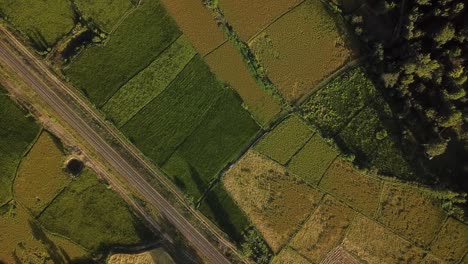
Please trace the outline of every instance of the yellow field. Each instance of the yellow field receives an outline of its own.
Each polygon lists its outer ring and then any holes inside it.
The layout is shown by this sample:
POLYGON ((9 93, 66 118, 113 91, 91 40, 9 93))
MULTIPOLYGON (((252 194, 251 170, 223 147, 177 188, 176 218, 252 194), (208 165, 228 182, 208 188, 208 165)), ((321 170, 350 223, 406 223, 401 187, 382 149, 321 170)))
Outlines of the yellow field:
POLYGON ((449 218, 437 237, 432 243, 430 247, 433 253, 440 258, 450 263, 457 263, 461 260, 468 249, 468 225, 460 222, 452 218, 449 218))
POLYGON ((14 184, 14 197, 27 208, 31 210, 35 215, 39 214, 50 202, 71 180, 70 176, 63 170, 64 155, 57 142, 55 142, 53 136, 46 132, 43 132, 34 145, 31 150, 23 160, 20 166, 17 177, 14 184))
POLYGON ((173 264, 175 263, 168 253, 161 248, 158 248, 153 250, 137 254, 114 254, 109 257, 107 264, 173 264))
POLYGON ((354 216, 352 209, 328 196, 303 226, 293 239, 290 246, 306 257, 314 263, 318 263, 324 259, 329 251, 331 251, 341 239, 354 216))
POLYGON ((316 190, 301 182, 299 182, 289 175, 283 167, 276 163, 263 157, 254 151, 249 151, 239 162, 226 173, 223 179, 224 186, 240 207, 250 218, 274 252, 278 252, 286 243, 298 227, 306 218, 321 199, 322 194, 316 190))
POLYGON ((356 209, 369 216, 373 216, 379 205, 379 199, 382 187, 381 181, 377 179, 365 176, 353 168, 351 164, 337 159, 331 166, 325 174, 319 185, 320 188, 342 199, 353 208, 356 209))
POLYGON ((278 88, 283 97, 288 101, 292 103, 313 90, 316 85, 350 60, 353 56, 352 52, 348 47, 347 38, 341 36, 344 26, 333 18, 329 12, 319 0, 306 0, 306 1, 273 23, 260 34, 250 41, 249 45, 260 62, 264 66, 269 77, 278 88))
POLYGON ((377 220, 394 231, 410 241, 414 242, 421 246, 427 246, 441 226, 446 216, 439 202, 421 192, 416 188, 404 187, 400 185, 385 184, 383 191, 381 204, 377 218, 377 220))
POLYGON ((292 249, 288 248, 284 248, 278 255, 274 257, 271 263, 272 264, 307 264, 311 263, 292 249))
POLYGON ((422 250, 413 246, 408 242, 393 234, 375 222, 367 218, 359 216, 357 220, 352 223, 343 242, 343 247, 348 251, 367 263, 391 264, 416 263, 420 263, 424 255, 422 250))
POLYGON ((217 76, 228 84, 239 93, 245 104, 256 120, 262 125, 266 125, 281 111, 281 107, 278 101, 261 89, 250 72, 242 58, 240 52, 237 51, 230 42, 227 42, 210 54, 205 58, 207 63, 217 76))

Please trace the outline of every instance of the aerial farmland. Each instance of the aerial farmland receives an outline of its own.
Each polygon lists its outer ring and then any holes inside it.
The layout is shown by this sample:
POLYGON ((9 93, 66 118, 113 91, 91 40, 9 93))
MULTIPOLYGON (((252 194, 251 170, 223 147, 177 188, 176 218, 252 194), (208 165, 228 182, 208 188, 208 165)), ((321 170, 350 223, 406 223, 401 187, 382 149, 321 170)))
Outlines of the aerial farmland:
POLYGON ((0 2, 0 221, 0 264, 13 263, 292 263, 317 264, 410 263, 463 264, 468 260, 467 175, 468 171, 467 89, 468 79, 468 6, 461 0, 432 1, 336 0, 209 0, 199 1, 177 0, 5 0, 0 2))

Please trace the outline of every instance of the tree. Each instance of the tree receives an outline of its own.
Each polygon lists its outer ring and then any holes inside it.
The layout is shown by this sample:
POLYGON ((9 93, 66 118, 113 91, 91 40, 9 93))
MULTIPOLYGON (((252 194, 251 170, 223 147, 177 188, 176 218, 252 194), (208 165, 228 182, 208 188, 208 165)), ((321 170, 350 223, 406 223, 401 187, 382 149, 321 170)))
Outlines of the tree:
POLYGON ((455 30, 452 24, 451 23, 447 23, 447 24, 437 31, 434 35, 434 41, 440 46, 445 44, 449 41, 453 39, 455 35, 455 30))

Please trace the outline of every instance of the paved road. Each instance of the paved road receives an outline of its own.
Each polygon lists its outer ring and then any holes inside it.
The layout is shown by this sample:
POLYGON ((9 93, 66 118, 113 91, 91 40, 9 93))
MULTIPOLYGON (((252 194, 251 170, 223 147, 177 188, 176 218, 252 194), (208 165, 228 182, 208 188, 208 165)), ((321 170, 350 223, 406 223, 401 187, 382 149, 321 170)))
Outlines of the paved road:
POLYGON ((186 220, 184 216, 146 181, 144 177, 115 150, 84 120, 75 112, 71 106, 49 87, 55 85, 55 89, 60 89, 60 85, 56 84, 57 80, 50 79, 50 72, 45 72, 43 68, 38 67, 33 57, 25 52, 24 47, 18 47, 19 44, 15 38, 2 28, 0 30, 6 38, 0 40, 0 59, 6 63, 27 84, 53 109, 95 149, 118 172, 136 189, 145 197, 146 201, 150 203, 157 208, 162 215, 180 231, 196 250, 206 258, 210 263, 230 263, 191 223, 186 220), (18 53, 27 61, 18 58, 18 53))

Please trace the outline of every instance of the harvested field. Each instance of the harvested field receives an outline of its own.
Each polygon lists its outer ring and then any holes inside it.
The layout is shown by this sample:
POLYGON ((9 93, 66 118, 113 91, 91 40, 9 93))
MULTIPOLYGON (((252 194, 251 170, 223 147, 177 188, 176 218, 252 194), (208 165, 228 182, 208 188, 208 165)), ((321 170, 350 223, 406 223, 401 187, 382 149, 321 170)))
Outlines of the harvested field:
MULTIPOLYGON (((239 154, 253 139, 259 129, 258 125, 254 122, 247 111, 241 107, 241 103, 237 95, 230 90, 224 90, 221 96, 204 117, 200 124, 183 142, 178 148, 174 154, 179 157, 183 157, 186 163, 185 167, 190 168, 192 175, 195 174, 206 184, 210 182, 227 164, 236 158, 239 154)), ((167 173, 172 176, 177 176, 170 171, 166 169, 167 173)))
POLYGON ((77 179, 73 181, 65 191, 47 207, 45 211, 40 215, 39 220, 43 226, 52 232, 65 236, 75 241, 92 252, 105 249, 112 245, 134 245, 151 239, 152 233, 136 217, 130 210, 127 204, 122 200, 118 194, 110 190, 103 184, 99 182, 97 177, 90 170, 85 170, 77 179))
POLYGON ((271 263, 274 264, 307 264, 311 263, 292 249, 288 248, 284 248, 278 255, 274 257, 271 263))
POLYGON ((318 183, 325 172, 328 168, 330 164, 334 161, 338 154, 334 149, 323 140, 324 139, 317 134, 312 137, 296 155, 292 157, 292 158, 288 165, 288 169, 293 173, 301 178, 307 182, 313 184, 318 184, 318 183))
POLYGON ((219 0, 219 5, 227 19, 233 27, 235 31, 239 34, 243 41, 247 41, 257 33, 261 31, 276 19, 289 10, 293 8, 304 0, 256 0, 252 1, 246 0, 219 0))
POLYGON ((319 191, 314 189, 303 183, 299 182, 289 175, 284 168, 278 164, 263 157, 254 151, 249 151, 235 166, 228 170, 223 179, 224 186, 241 208, 247 215, 258 229, 274 252, 278 252, 287 242, 293 233, 306 218, 312 210, 320 201, 322 195, 319 191))
POLYGON ((247 108, 261 125, 264 126, 268 125, 273 118, 278 115, 281 110, 281 104, 259 86, 247 67, 240 54, 233 46, 231 42, 227 42, 211 53, 205 58, 207 63, 217 76, 228 84, 239 93, 247 108))
POLYGON ((258 142, 254 149, 257 151, 277 161, 282 164, 286 164, 295 153, 312 137, 313 133, 304 121, 300 117, 293 115, 284 120, 258 142))
POLYGON ((0 13, 18 30, 26 37, 30 40, 34 47, 39 51, 44 51, 51 47, 62 37, 69 32, 74 26, 74 14, 69 1, 57 0, 40 1, 22 0, 2 0, 0 3, 0 13))
POLYGON ((417 248, 407 241, 393 234, 375 222, 365 217, 359 216, 350 226, 342 245, 344 249, 353 254, 366 263, 392 264, 415 263, 420 263, 424 255, 423 251, 421 249, 417 248))
POLYGON ((382 185, 381 180, 363 175, 360 172, 353 168, 351 164, 340 160, 336 160, 327 171, 320 182, 319 187, 344 201, 353 208, 358 210, 368 216, 372 217, 379 206, 379 202, 382 185))
POLYGON ((345 31, 344 26, 339 20, 334 18, 319 0, 306 0, 296 8, 277 20, 251 41, 249 45, 260 62, 264 66, 269 77, 278 88, 283 97, 289 102, 293 103, 314 89, 316 85, 342 66, 352 58, 352 51, 348 48, 347 39, 340 34, 345 31), (307 53, 307 59, 303 58, 307 53))
POLYGON ((244 212, 239 207, 223 186, 222 183, 218 183, 207 195, 201 203, 199 210, 209 219, 230 236, 235 242, 240 243, 243 239, 242 233, 250 226, 250 222, 244 212))
POLYGON ((123 126, 122 130, 141 151, 159 165, 163 165, 176 149, 178 145, 182 143, 201 122, 211 106, 215 104, 222 93, 223 88, 214 75, 210 72, 208 67, 199 56, 196 56, 167 88, 136 115, 123 126))
MULTIPOLYGON (((468 249, 468 225, 461 222, 457 220, 449 217, 446 223, 430 246, 432 253, 448 263, 458 263, 463 257, 466 253, 468 249)), ((465 260, 464 264, 468 259, 465 255, 465 260)))
POLYGON ((182 0, 175 1, 173 0, 161 0, 178 25, 181 30, 188 38, 194 46, 197 51, 202 55, 205 55, 219 46, 225 41, 224 34, 218 27, 214 18, 208 9, 204 6, 202 1, 182 0))
POLYGON ((102 30, 106 32, 110 32, 117 23, 124 15, 128 11, 133 7, 131 0, 75 0, 74 2, 85 20, 91 20, 102 30))
POLYGON ((377 220, 405 238, 421 246, 427 246, 440 228, 446 216, 441 207, 440 202, 429 196, 416 188, 406 187, 401 185, 385 184, 383 190, 381 205, 377 216, 377 220))
POLYGON ((112 121, 119 127, 123 125, 163 91, 177 76, 187 65, 196 53, 184 35, 182 35, 156 58, 149 66, 140 72, 116 92, 103 107, 103 110, 112 121))
POLYGON ((352 209, 347 206, 328 196, 327 196, 323 202, 302 227, 291 242, 290 246, 309 259, 313 263, 318 263, 326 257, 328 252, 332 250, 340 241, 343 237, 347 229, 355 214, 352 209))
POLYGON ((153 250, 137 254, 114 254, 109 257, 107 264, 174 264, 175 262, 167 252, 163 248, 159 248, 153 250))
POLYGON ((340 246, 338 246, 327 255, 325 259, 320 262, 320 264, 359 264, 359 263, 350 253, 345 250, 340 246))
MULTIPOLYGON (((442 260, 430 253, 426 255, 426 256, 423 260, 422 264, 446 264, 446 262, 442 260)), ((463 264, 463 262, 461 263, 463 264)))
POLYGON ((26 117, 27 113, 24 111, 10 99, 1 85, 0 86, 0 169, 1 173, 0 182, 0 206, 2 205, 11 199, 12 193, 11 194, 13 179, 15 178, 17 167, 21 160, 25 151, 34 140, 39 131, 39 127, 31 117, 26 117))
POLYGON ((143 1, 139 8, 129 16, 125 20, 111 36, 105 46, 93 46, 86 49, 72 62, 70 66, 64 70, 66 75, 76 87, 81 89, 85 94, 96 106, 101 107, 116 91, 136 74, 145 68, 167 47, 179 37, 180 33, 174 21, 169 16, 163 6, 157 1, 143 1))
POLYGON ((366 104, 376 96, 376 90, 371 80, 367 78, 363 68, 357 68, 343 74, 329 83, 324 87, 310 97, 308 101, 301 106, 301 110, 306 118, 319 128, 326 135, 332 136, 339 132, 366 104))
POLYGON ((28 154, 23 160, 20 166, 14 185, 15 199, 31 211, 34 215, 38 215, 52 200, 52 199, 70 183, 71 177, 63 170, 64 155, 59 142, 48 133, 44 131, 38 139, 28 154))

